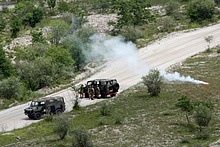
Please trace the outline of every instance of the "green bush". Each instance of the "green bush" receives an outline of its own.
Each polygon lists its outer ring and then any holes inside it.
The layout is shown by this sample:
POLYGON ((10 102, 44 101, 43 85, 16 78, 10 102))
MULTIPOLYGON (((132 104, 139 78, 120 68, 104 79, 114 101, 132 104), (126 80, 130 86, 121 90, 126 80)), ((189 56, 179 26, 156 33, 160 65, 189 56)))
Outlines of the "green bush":
POLYGON ((115 124, 122 124, 123 123, 123 119, 122 115, 118 114, 115 116, 115 124))
POLYGON ((200 22, 204 20, 207 20, 212 18, 215 12, 215 4, 213 0, 194 0, 190 2, 187 7, 187 14, 191 20, 191 21, 200 22))
POLYGON ((20 99, 22 97, 24 89, 24 86, 23 85, 17 77, 10 77, 1 81, 0 82, 0 96, 1 98, 10 99, 14 98, 15 99, 20 99))
POLYGON ((171 16, 176 19, 179 19, 180 17, 180 13, 179 9, 180 7, 180 3, 177 1, 175 1, 171 0, 171 1, 167 3, 165 7, 166 13, 167 15, 171 16))
POLYGON ((79 110, 80 108, 80 102, 78 97, 76 97, 76 99, 74 101, 73 109, 75 110, 79 110))
POLYGON ((74 132, 72 132, 73 138, 73 142, 72 146, 75 147, 91 147, 92 145, 92 144, 89 137, 89 133, 84 127, 80 127, 78 128, 72 131, 74 132))
POLYGON ((101 105, 100 112, 102 116, 106 116, 110 115, 111 111, 111 109, 110 105, 106 104, 108 103, 104 103, 101 105))
POLYGON ((212 117, 212 113, 210 109, 211 108, 209 108, 201 103, 201 104, 196 107, 195 106, 194 118, 196 123, 200 128, 201 131, 202 129, 203 128, 208 127, 210 121, 212 117))
POLYGON ((159 70, 155 69, 153 69, 149 71, 147 75, 142 77, 142 78, 144 85, 146 85, 148 89, 148 93, 152 96, 156 96, 159 95, 161 89, 160 87, 163 82, 163 76, 161 76, 159 70))
POLYGON ((137 39, 143 38, 144 37, 144 33, 143 30, 142 30, 137 27, 129 26, 125 26, 121 28, 120 31, 120 36, 121 34, 124 38, 125 36, 126 41, 131 41, 135 43, 136 43, 137 39))
POLYGON ((63 114, 61 115, 57 115, 59 116, 55 117, 54 122, 54 128, 53 128, 55 133, 59 136, 61 140, 63 140, 67 134, 70 126, 70 123, 68 118, 67 115, 63 114))
POLYGON ((172 17, 168 16, 164 18, 163 17, 161 24, 162 22, 162 26, 160 30, 160 31, 165 32, 172 32, 174 29, 175 25, 175 21, 172 17))

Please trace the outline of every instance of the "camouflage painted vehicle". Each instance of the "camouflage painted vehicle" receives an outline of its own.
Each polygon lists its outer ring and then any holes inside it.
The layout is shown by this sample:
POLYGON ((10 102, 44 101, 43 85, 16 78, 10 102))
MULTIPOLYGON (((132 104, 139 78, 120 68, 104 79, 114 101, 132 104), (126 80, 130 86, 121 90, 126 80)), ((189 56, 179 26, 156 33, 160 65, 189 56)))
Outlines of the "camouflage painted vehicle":
POLYGON ((98 98, 100 97, 96 97, 96 93, 97 91, 96 87, 98 87, 100 90, 100 95, 102 98, 111 97, 115 96, 117 93, 119 89, 119 85, 116 79, 97 79, 93 80, 87 81, 87 83, 83 90, 84 92, 85 97, 88 98, 89 96, 88 89, 92 87, 94 87, 95 93, 95 97, 98 98))
POLYGON ((65 105, 64 98, 59 96, 55 96, 57 97, 48 97, 42 98, 35 100, 33 100, 28 108, 24 109, 24 113, 31 119, 36 119, 36 120, 40 119, 43 115, 48 114, 59 114, 65 111, 65 105))

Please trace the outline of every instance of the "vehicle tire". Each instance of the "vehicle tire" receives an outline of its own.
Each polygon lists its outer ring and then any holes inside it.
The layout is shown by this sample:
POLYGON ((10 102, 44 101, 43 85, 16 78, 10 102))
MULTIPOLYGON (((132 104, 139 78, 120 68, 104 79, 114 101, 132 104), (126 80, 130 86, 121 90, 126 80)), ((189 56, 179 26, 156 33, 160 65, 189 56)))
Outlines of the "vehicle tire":
POLYGON ((34 116, 32 115, 28 115, 29 119, 34 119, 34 116))
POLYGON ((62 110, 61 109, 57 109, 55 113, 58 115, 62 113, 62 110))
POLYGON ((41 118, 41 114, 42 113, 39 112, 35 113, 34 118, 34 119, 39 120, 41 118))
POLYGON ((111 97, 113 97, 117 95, 113 93, 112 95, 111 93, 111 97))

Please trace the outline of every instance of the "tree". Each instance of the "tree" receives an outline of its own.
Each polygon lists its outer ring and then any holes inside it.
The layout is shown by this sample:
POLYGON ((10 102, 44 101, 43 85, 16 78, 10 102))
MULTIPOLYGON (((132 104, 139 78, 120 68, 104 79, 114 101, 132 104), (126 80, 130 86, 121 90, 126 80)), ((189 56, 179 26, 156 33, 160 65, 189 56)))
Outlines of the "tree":
POLYGON ((5 29, 6 25, 6 19, 1 13, 0 15, 1 20, 0 23, 0 33, 5 29))
POLYGON ((16 77, 11 76, 11 77, 8 78, 1 81, 0 82, 0 96, 1 98, 10 99, 15 98, 13 99, 18 99, 22 97, 24 89, 24 87, 20 80, 16 77))
POLYGON ((208 127, 210 121, 212 117, 212 113, 210 109, 206 106, 201 103, 202 104, 198 105, 195 109, 194 116, 195 121, 200 128, 201 131, 203 129, 201 128, 208 127))
POLYGON ((166 13, 167 15, 171 16, 176 19, 178 19, 180 16, 179 7, 180 9, 180 3, 178 1, 174 1, 172 0, 168 2, 165 7, 166 13))
POLYGON ((51 31, 50 38, 50 42, 55 45, 56 45, 57 47, 60 42, 61 38, 65 36, 66 35, 68 30, 69 30, 69 25, 65 22, 61 20, 55 20, 51 25, 51 31))
POLYGON ((20 19, 16 18, 18 17, 13 17, 11 20, 10 24, 11 30, 10 28, 11 33, 11 37, 14 38, 16 38, 17 37, 21 27, 21 23, 20 19))
POLYGON ((15 75, 15 69, 11 63, 11 61, 7 58, 3 49, 1 45, 0 46, 0 80, 2 80, 4 78, 11 77, 9 76, 15 75))
POLYGON ((191 20, 191 21, 200 22, 205 21, 203 20, 208 20, 212 18, 215 12, 215 4, 213 0, 194 0, 190 2, 187 7, 187 14, 191 20))
POLYGON ((43 9, 36 7, 32 1, 22 1, 15 5, 15 8, 14 8, 12 17, 16 17, 19 18, 24 26, 28 26, 35 27, 36 23, 40 22, 42 20, 43 16, 43 9))
POLYGON ((146 76, 143 76, 142 78, 144 85, 146 85, 148 89, 148 94, 149 92, 151 96, 155 96, 159 95, 161 89, 160 87, 163 82, 163 76, 161 76, 159 70, 155 69, 151 69, 146 76))
POLYGON ((118 22, 116 26, 116 27, 120 29, 121 28, 124 26, 126 26, 133 25, 135 28, 135 26, 143 24, 153 20, 153 16, 150 12, 150 11, 146 9, 146 8, 150 6, 146 1, 140 0, 127 0, 129 1, 123 0, 117 0, 114 5, 114 9, 117 10, 119 18, 118 22))
POLYGON ((182 96, 178 101, 176 105, 176 107, 180 108, 184 113, 185 111, 185 115, 188 123, 190 122, 189 119, 189 113, 192 112, 193 108, 193 106, 190 100, 187 96, 182 96))
POLYGON ((18 75, 20 76, 22 81, 25 83, 27 88, 33 90, 37 90, 46 86, 51 86, 59 76, 60 75, 56 75, 57 72, 56 71, 58 67, 55 66, 57 65, 54 65, 51 58, 41 57, 37 57, 35 60, 27 62, 24 61, 20 63, 18 63, 17 68, 18 75))

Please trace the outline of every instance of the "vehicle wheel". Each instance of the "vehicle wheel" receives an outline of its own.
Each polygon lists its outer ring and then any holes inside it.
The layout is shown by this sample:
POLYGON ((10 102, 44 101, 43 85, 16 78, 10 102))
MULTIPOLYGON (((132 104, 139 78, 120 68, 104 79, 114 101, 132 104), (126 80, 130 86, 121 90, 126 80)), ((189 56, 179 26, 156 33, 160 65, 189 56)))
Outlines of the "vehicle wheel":
POLYGON ((37 112, 38 113, 35 113, 34 119, 39 120, 41 117, 41 113, 37 112))
POLYGON ((61 109, 57 109, 56 111, 56 115, 57 113, 58 115, 62 113, 62 110, 61 109))
POLYGON ((34 116, 32 115, 28 115, 29 119, 34 119, 34 116))
POLYGON ((112 95, 111 93, 111 97, 113 97, 117 95, 113 93, 112 95))

